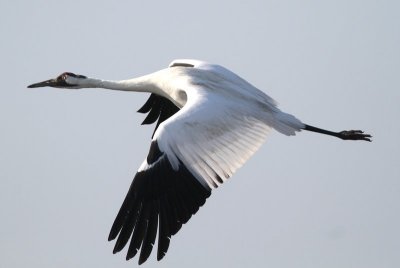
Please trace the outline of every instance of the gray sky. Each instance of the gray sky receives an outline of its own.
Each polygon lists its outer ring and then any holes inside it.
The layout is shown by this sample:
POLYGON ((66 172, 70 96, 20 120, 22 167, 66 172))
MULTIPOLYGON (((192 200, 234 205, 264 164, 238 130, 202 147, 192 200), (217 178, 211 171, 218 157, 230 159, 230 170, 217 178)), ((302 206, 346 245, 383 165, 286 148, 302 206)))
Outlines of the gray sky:
POLYGON ((111 254, 114 243, 107 242, 108 232, 136 171, 147 153, 153 127, 139 127, 144 116, 135 112, 146 101, 147 95, 94 89, 75 91, 46 88, 31 90, 26 85, 53 77, 65 71, 106 79, 124 79, 146 74, 165 67, 175 58, 197 58, 226 66, 277 100, 283 110, 294 114, 306 123, 333 130, 362 129, 374 135, 374 143, 346 142, 311 133, 303 133, 289 138, 273 132, 267 142, 229 182, 215 191, 206 204, 172 240, 168 255, 158 264, 154 252, 144 267, 294 267, 345 267, 400 267, 400 172, 399 153, 400 81, 399 1, 293 1, 133 1, 108 2, 100 1, 5 1, 0 2, 1 59, 0 122, 0 183, 0 254, 2 267, 136 267, 137 259, 125 262, 125 251, 116 255, 111 254))

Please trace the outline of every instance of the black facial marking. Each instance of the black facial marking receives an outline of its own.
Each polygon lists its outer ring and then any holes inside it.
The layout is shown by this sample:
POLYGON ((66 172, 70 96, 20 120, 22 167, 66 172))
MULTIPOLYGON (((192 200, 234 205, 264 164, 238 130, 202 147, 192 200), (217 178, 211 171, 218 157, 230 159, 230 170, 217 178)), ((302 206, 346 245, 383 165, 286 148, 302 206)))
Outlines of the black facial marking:
POLYGON ((80 75, 75 74, 70 72, 64 72, 56 78, 57 83, 57 87, 58 86, 66 88, 70 87, 74 87, 76 85, 68 84, 66 81, 66 80, 68 76, 78 78, 87 78, 86 76, 80 75))
POLYGON ((65 80, 67 76, 69 76, 77 78, 87 78, 87 77, 83 75, 79 75, 69 72, 64 72, 64 73, 60 75, 57 79, 59 78, 63 78, 65 80))

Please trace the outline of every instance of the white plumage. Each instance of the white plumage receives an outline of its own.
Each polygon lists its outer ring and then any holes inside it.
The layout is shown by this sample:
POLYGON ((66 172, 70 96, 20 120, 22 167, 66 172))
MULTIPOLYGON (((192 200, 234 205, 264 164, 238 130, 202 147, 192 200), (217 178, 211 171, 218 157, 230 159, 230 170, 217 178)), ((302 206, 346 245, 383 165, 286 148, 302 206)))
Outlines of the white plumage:
POLYGON ((195 68, 177 68, 173 71, 178 73, 175 79, 179 80, 182 76, 184 81, 179 81, 179 88, 184 89, 187 99, 183 108, 173 116, 162 123, 155 133, 154 138, 158 143, 161 151, 166 152, 173 167, 178 168, 178 157, 203 185, 207 183, 210 187, 215 187, 220 184, 217 178, 224 180, 232 176, 235 171, 246 162, 251 155, 260 147, 265 140, 268 133, 272 127, 287 135, 293 135, 305 125, 292 116, 285 114, 278 109, 275 101, 236 75, 220 66, 192 60, 190 61, 174 61, 171 65, 181 62, 190 62, 195 68), (228 88, 232 90, 221 90, 228 88))
POLYGON ((137 173, 110 232, 109 241, 118 237, 113 253, 121 251, 130 240, 126 259, 133 258, 141 247, 139 265, 149 257, 158 232, 158 242, 157 259, 160 260, 168 250, 170 237, 176 233, 204 203, 211 193, 211 189, 220 186, 259 149, 272 129, 288 136, 302 130, 312 131, 337 137, 343 139, 370 141, 371 136, 358 130, 333 132, 306 125, 292 115, 282 112, 273 99, 237 75, 221 66, 196 60, 175 60, 167 68, 154 73, 133 79, 118 81, 101 80, 66 72, 55 78, 31 85, 30 88, 47 86, 73 89, 98 87, 115 90, 148 92, 152 93, 149 99, 138 112, 149 113, 143 123, 147 124, 157 122, 156 129, 153 135, 149 153, 137 173))

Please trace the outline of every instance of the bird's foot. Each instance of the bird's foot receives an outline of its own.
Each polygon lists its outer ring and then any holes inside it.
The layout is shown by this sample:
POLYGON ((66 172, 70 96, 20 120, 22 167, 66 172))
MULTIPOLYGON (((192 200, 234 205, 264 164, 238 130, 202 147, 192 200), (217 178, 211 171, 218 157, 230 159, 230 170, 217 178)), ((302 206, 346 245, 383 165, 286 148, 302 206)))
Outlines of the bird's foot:
POLYGON ((338 137, 344 140, 362 140, 371 142, 372 140, 371 141, 372 136, 369 134, 364 134, 364 132, 360 130, 350 130, 346 131, 342 131, 338 133, 338 137))

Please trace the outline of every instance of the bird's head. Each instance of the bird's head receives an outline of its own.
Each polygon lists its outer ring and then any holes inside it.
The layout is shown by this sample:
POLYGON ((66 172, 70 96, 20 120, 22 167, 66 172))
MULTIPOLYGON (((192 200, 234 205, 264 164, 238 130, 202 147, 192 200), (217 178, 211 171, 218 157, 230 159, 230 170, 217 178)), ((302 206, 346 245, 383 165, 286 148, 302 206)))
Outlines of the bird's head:
POLYGON ((46 80, 42 82, 36 83, 33 84, 28 86, 28 88, 47 87, 65 88, 72 89, 77 89, 82 88, 87 77, 82 75, 78 75, 70 72, 64 72, 57 77, 53 79, 46 80))

